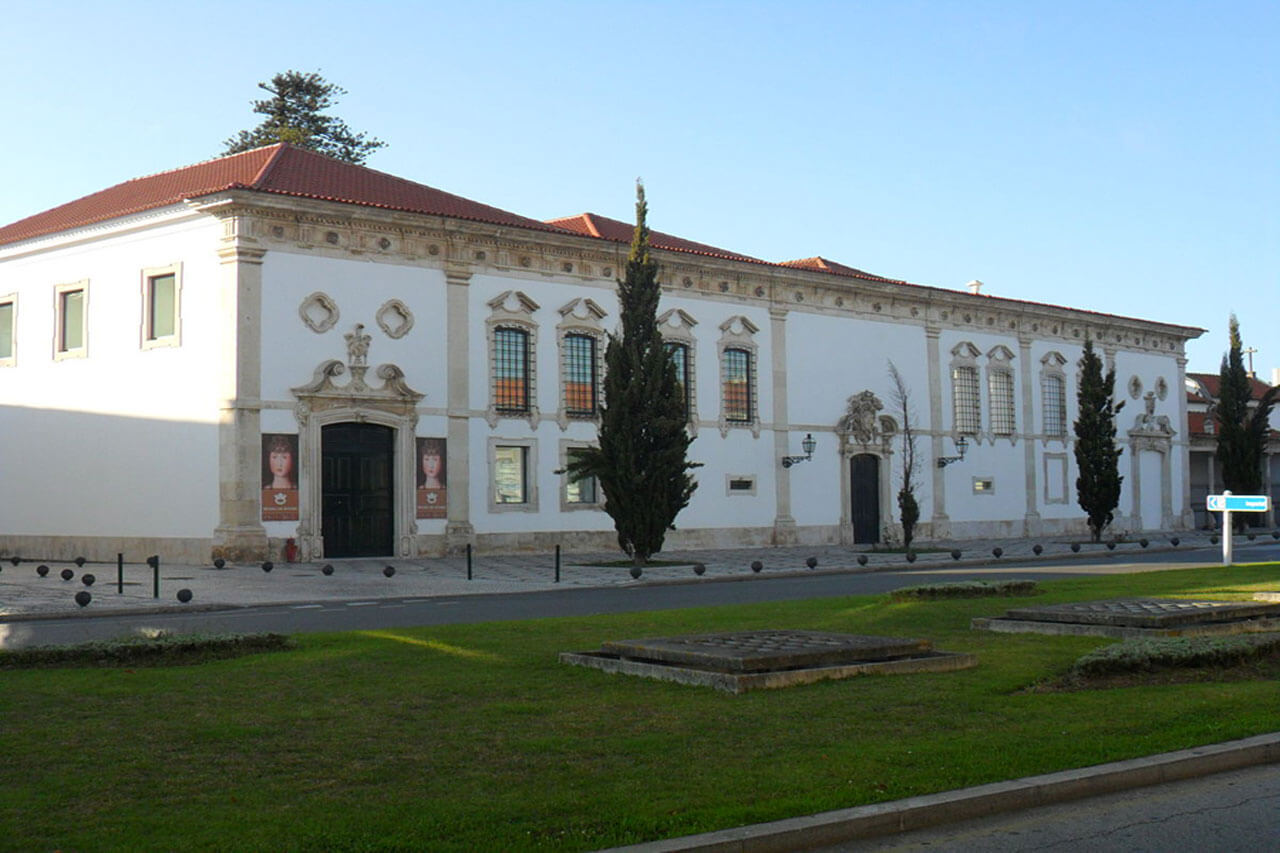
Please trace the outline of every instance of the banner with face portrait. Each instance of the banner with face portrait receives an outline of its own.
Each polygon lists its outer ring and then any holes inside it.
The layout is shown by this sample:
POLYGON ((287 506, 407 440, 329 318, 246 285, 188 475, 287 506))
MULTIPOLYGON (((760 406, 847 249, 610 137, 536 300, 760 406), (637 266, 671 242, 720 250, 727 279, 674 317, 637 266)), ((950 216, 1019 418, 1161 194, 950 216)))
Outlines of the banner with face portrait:
POLYGON ((262 434, 262 521, 297 521, 299 517, 298 486, 298 436, 294 434, 262 434))
POLYGON ((420 437, 416 439, 416 453, 415 460, 417 491, 416 514, 417 519, 447 518, 446 438, 420 437))

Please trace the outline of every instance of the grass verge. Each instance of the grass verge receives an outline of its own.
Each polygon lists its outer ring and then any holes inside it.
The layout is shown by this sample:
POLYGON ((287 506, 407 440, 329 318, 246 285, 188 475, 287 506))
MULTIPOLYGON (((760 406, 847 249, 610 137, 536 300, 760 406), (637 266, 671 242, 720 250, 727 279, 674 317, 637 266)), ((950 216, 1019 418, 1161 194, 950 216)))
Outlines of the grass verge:
MULTIPOLYGON (((256 655, 184 667, 11 670, 1 673, 0 850, 280 849, 305 851, 590 849, 740 825, 1116 760, 1280 729, 1280 691, 1275 680, 1133 685, 1122 690, 1025 691, 1109 640, 1101 638, 998 634, 968 630, 970 618, 1003 614, 1006 602, 990 598, 896 603, 885 595, 531 621, 300 636, 289 655, 256 655), (559 665, 558 651, 592 649, 609 639, 761 628, 794 628, 930 638, 938 648, 978 654, 979 667, 956 673, 863 678, 739 696, 559 665)), ((1238 598, 1280 585, 1280 564, 1073 579, 1042 584, 1045 603, 1138 595, 1238 598)))
POLYGON ((20 669, 85 666, 158 666, 190 665, 262 652, 283 650, 292 646, 289 636, 276 633, 257 633, 251 634, 177 635, 160 634, 152 637, 133 637, 71 645, 49 646, 0 651, 0 669, 20 669))
POLYGON ((1007 580, 998 582, 976 581, 964 581, 903 587, 890 594, 895 601, 926 600, 953 598, 968 598, 998 596, 1028 596, 1038 593, 1037 582, 1029 580, 1007 580))

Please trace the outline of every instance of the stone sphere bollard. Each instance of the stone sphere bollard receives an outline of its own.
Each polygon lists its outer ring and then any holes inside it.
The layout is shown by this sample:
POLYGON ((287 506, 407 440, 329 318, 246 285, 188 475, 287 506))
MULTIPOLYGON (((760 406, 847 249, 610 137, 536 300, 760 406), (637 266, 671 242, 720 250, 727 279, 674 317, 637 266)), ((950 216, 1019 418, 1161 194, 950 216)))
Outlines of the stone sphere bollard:
POLYGON ((82 582, 86 587, 91 586, 96 582, 96 577, 91 573, 86 573, 81 578, 82 582))
POLYGON ((1220 540, 1218 535, 1215 534, 1210 537, 1210 542, 1215 545, 1219 543, 1220 540))
POLYGON ((87 606, 91 602, 92 598, 91 594, 87 591, 79 591, 74 598, 75 602, 82 608, 87 606))
POLYGON ((39 577, 43 577, 47 576, 49 572, 49 566, 42 564, 37 567, 36 571, 39 577))
POLYGON ((866 566, 868 562, 868 558, 866 554, 858 554, 857 561, 860 566, 866 566))
POLYGON ((1078 553, 1080 550, 1080 543, 1072 543, 1070 547, 1073 553, 1078 553))
POLYGON ((761 572, 763 568, 763 563, 758 560, 754 560, 750 565, 751 570, 755 573, 761 572))
POLYGON ((262 570, 267 573, 271 572, 274 567, 274 563, 271 561, 264 561, 261 565, 262 570))
POLYGON ((1116 542, 1114 540, 1106 542, 1106 547, 1110 550, 1115 550, 1116 546, 1116 542))
POLYGON ((1280 540, 1280 530, 1277 530, 1272 532, 1273 539, 1280 540))
POLYGON ((817 557, 811 556, 805 559, 805 564, 809 569, 813 569, 817 566, 818 562, 817 557))
POLYGON ((1146 549, 1149 545, 1149 540, 1145 538, 1140 538, 1139 543, 1140 547, 1146 549))
POLYGON ((961 559, 962 553, 959 549, 954 549, 950 552, 950 556, 955 560, 961 559))
POLYGON ((630 574, 633 579, 638 579, 642 576, 642 571, 641 567, 633 565, 629 571, 630 574))
POLYGON ((224 559, 220 557, 213 560, 213 566, 217 569, 222 569, 225 567, 226 563, 224 559))
POLYGON ((1043 552, 1043 546, 1037 543, 1037 544, 1033 546, 1033 552, 1036 556, 1040 556, 1043 552))
POLYGON ((176 597, 178 601, 185 604, 191 601, 193 596, 192 591, 186 587, 177 592, 176 597))
POLYGON ((16 567, 21 563, 21 558, 15 555, 10 558, 11 564, 16 567))
POLYGON ((392 565, 387 565, 383 570, 384 576, 388 578, 392 577, 396 573, 396 569, 392 565))
POLYGON ((701 576, 706 572, 706 566, 701 562, 693 564, 693 571, 696 575, 701 576))
POLYGON ((1170 539, 1171 544, 1176 548, 1180 543, 1180 538, 1175 536, 1170 539))
POLYGON ((1251 532, 1249 533, 1248 533, 1246 537, 1248 541, 1254 541, 1256 538, 1256 534, 1251 532))
POLYGON ((74 576, 74 572, 69 569, 63 569, 60 573, 60 577, 65 581, 70 581, 74 576))
POLYGON ((322 567, 322 573, 327 576, 331 576, 334 572, 334 568, 331 564, 327 564, 322 567))
POLYGON ((914 563, 917 559, 915 551, 906 551, 905 558, 908 563, 914 563))
POLYGON ((997 546, 997 547, 993 548, 992 553, 996 558, 1001 558, 1004 552, 1002 548, 997 546))
POLYGON ((77 556, 73 561, 77 566, 78 568, 82 568, 87 561, 83 556, 77 556))

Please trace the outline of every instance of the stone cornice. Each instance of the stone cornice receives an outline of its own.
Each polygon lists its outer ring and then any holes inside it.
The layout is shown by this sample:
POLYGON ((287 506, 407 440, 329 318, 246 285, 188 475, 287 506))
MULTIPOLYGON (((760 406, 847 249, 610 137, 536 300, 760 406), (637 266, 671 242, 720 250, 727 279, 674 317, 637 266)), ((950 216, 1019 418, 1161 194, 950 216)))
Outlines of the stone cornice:
MULTIPOLYGON (((935 329, 1082 345, 1086 336, 1109 349, 1183 357, 1185 341, 1204 333, 1198 328, 926 286, 834 275, 825 272, 654 249, 664 290, 671 295, 765 309, 842 316, 935 329)), ((244 218, 239 233, 269 249, 410 264, 538 280, 550 279, 613 290, 629 247, 569 232, 559 233, 238 190, 206 199, 204 207, 217 216, 244 218)))

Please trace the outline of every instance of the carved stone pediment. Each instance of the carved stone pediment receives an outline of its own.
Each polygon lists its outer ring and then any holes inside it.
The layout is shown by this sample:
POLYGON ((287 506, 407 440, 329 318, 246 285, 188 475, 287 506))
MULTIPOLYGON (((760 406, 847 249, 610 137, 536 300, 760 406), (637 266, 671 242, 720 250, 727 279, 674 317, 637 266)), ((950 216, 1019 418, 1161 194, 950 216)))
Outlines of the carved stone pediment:
POLYGON ((846 412, 837 423, 837 432, 847 440, 863 444, 873 444, 880 440, 882 433, 881 424, 877 414, 884 408, 883 404, 875 394, 869 390, 865 390, 848 398, 846 412))

